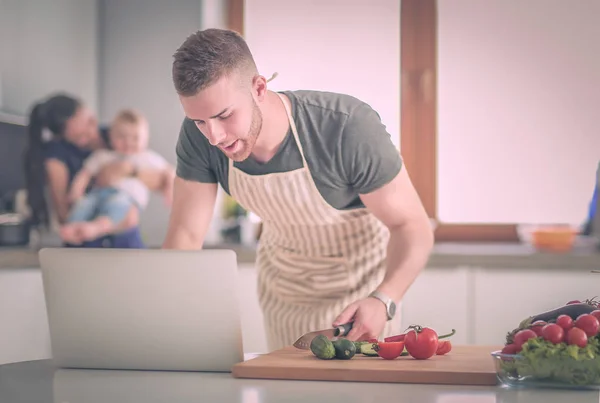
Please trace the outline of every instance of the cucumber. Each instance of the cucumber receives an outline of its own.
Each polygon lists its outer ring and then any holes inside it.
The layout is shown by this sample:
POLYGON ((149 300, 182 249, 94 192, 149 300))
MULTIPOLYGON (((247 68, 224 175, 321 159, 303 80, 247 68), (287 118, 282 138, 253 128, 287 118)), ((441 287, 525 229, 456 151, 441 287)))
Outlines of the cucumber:
POLYGON ((378 356, 378 353, 374 350, 373 345, 374 347, 374 343, 368 343, 361 345, 361 349, 360 351, 363 355, 368 356, 378 356))
POLYGON ((326 336, 322 335, 318 335, 311 341, 310 348, 311 352, 318 358, 327 360, 332 359, 336 356, 336 351, 333 344, 326 336))
POLYGON ((333 341, 333 345, 335 350, 335 358, 345 360, 351 359, 355 355, 357 350, 354 342, 343 338, 333 341))
POLYGON ((354 342, 356 349, 356 353, 360 353, 361 351, 361 346, 367 343, 366 341, 354 341, 354 342))

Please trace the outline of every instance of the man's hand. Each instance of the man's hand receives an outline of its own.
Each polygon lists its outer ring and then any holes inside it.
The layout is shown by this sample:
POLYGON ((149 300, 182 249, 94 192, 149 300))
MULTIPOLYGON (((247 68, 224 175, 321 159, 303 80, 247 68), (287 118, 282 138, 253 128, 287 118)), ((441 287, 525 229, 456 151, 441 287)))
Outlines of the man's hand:
POLYGON ((173 188, 173 201, 166 238, 162 246, 163 249, 169 249, 192 250, 201 249, 203 245, 205 235, 209 227, 213 212, 217 195, 218 186, 217 183, 201 183, 176 177, 173 188))
POLYGON ((346 337, 351 341, 366 340, 379 337, 383 330, 388 319, 385 305, 380 301, 375 298, 366 298, 355 302, 346 307, 342 313, 337 317, 333 324, 334 327, 353 321, 353 327, 346 337))
POLYGON ((114 162, 103 167, 98 173, 96 177, 96 186, 102 187, 106 187, 114 185, 117 182, 124 177, 131 175, 134 167, 131 163, 124 161, 120 161, 118 162, 114 162))

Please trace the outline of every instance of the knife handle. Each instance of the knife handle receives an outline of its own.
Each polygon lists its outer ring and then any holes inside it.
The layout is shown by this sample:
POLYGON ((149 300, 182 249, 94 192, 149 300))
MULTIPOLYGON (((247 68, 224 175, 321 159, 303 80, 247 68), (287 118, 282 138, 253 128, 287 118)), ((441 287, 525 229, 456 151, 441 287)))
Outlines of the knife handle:
POLYGON ((334 329, 334 337, 340 337, 345 336, 349 333, 352 328, 353 324, 354 323, 350 322, 339 326, 334 329))

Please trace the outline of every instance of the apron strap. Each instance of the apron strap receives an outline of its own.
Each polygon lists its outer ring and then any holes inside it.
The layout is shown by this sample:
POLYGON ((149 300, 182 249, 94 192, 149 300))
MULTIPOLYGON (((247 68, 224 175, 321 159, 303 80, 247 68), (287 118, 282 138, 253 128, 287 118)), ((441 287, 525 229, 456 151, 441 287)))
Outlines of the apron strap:
POLYGON ((303 164, 305 168, 308 168, 308 164, 307 164, 301 143, 299 137, 295 123, 290 110, 282 95, 277 92, 276 93, 282 102, 286 111, 292 132, 302 158, 303 164))

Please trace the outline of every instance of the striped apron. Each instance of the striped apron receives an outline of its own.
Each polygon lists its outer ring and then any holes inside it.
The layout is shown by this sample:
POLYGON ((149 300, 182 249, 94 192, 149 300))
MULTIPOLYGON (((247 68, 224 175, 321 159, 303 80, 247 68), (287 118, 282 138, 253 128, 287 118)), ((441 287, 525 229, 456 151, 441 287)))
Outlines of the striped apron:
MULTIPOLYGON (((303 167, 292 171, 262 175, 249 175, 236 168, 230 159, 228 180, 230 194, 243 207, 259 216, 264 224, 257 252, 258 293, 259 303, 263 312, 267 342, 269 351, 289 346, 302 335, 311 331, 331 328, 334 320, 349 304, 366 297, 382 282, 386 269, 386 254, 389 231, 377 218, 364 208, 343 211, 334 208, 324 200, 312 178, 289 106, 282 96, 278 94, 285 107, 294 138, 302 156, 303 167)), ((381 337, 400 333, 400 319, 398 314, 393 320, 387 322, 381 337)))

